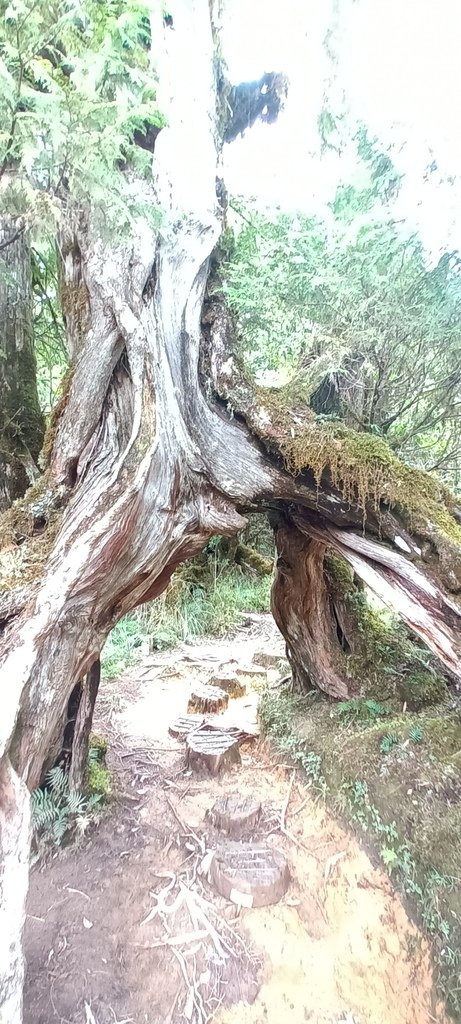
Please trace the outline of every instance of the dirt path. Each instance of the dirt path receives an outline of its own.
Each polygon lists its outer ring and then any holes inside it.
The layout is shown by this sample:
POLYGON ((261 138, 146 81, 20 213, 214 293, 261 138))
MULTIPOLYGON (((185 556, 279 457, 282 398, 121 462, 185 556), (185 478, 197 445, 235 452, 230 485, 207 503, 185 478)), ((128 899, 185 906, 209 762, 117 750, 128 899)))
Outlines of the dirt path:
MULTIPOLYGON (((167 725, 186 709, 191 683, 232 659, 248 665, 256 650, 278 650, 281 641, 269 617, 225 643, 189 646, 148 659, 116 683, 103 684, 96 728, 108 735, 116 798, 98 827, 78 849, 65 850, 32 872, 26 931, 27 974, 24 1024, 171 1024, 214 1020, 219 1024, 303 1024, 427 1024, 446 1020, 441 1007, 436 1005, 428 946, 407 916, 386 875, 376 869, 358 845, 311 796, 299 778, 294 781, 286 822, 295 842, 282 835, 278 827, 292 772, 257 742, 242 748, 242 767, 216 780, 184 771, 184 745, 170 738, 167 725), (218 795, 228 792, 257 795, 265 810, 257 833, 287 853, 292 878, 288 893, 277 906, 242 911, 214 895, 201 869, 204 856, 218 837, 205 815, 218 795), (162 900, 177 910, 147 917, 162 900), (203 933, 191 941, 190 930, 203 933)), ((257 695, 253 692, 231 705, 246 720, 255 714, 257 695)))

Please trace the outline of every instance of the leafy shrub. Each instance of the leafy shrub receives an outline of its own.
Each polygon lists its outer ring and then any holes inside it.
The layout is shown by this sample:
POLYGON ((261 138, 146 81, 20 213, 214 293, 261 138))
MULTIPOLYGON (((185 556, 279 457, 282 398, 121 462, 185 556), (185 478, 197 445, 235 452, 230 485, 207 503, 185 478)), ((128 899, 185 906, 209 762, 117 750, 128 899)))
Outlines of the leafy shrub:
POLYGON ((93 733, 90 738, 88 761, 88 789, 90 793, 99 794, 103 800, 109 796, 110 792, 110 773, 106 763, 106 756, 108 744, 105 738, 93 733))
POLYGON ((135 614, 125 617, 118 622, 109 635, 103 649, 101 657, 102 675, 106 678, 114 678, 121 674, 128 666, 136 663, 140 659, 143 629, 139 619, 135 614))
POLYGON ((240 613, 247 611, 268 612, 270 603, 271 578, 246 575, 239 567, 224 565, 213 580, 205 573, 201 582, 192 581, 188 577, 193 567, 184 567, 172 580, 171 589, 150 605, 145 629, 152 635, 157 647, 167 647, 196 636, 223 636, 240 621, 240 613))

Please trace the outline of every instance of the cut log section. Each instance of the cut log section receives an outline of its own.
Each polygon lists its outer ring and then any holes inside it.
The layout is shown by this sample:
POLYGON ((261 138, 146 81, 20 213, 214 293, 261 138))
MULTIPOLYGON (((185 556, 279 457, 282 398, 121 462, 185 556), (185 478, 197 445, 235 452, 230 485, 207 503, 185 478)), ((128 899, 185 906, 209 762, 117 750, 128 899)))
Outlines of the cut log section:
POLYGON ((190 713, 199 713, 203 714, 210 713, 216 713, 227 708, 229 700, 229 696, 225 691, 220 688, 202 684, 195 684, 189 698, 187 710, 190 713))
POLYGON ((185 740, 188 734, 201 726, 205 722, 205 718, 199 714, 188 714, 186 715, 180 716, 173 722, 169 726, 168 731, 171 736, 181 741, 185 740))
POLYGON ((236 673, 224 672, 219 672, 211 677, 209 681, 209 685, 215 686, 223 690, 231 697, 237 698, 244 696, 246 689, 244 682, 239 677, 236 673))
POLYGON ((213 776, 224 770, 230 769, 234 765, 241 764, 238 740, 228 733, 221 732, 215 728, 204 725, 186 737, 186 763, 188 767, 196 771, 200 771, 205 768, 213 776))
POLYGON ((222 844, 217 848, 210 867, 210 881, 218 893, 237 905, 247 907, 260 907, 277 903, 287 891, 290 879, 286 858, 282 852, 264 843, 259 844, 228 842, 222 844))
POLYGON ((243 832, 255 826, 261 814, 261 803, 257 798, 241 796, 238 792, 219 798, 208 812, 208 817, 214 826, 232 836, 236 837, 241 836, 243 832))

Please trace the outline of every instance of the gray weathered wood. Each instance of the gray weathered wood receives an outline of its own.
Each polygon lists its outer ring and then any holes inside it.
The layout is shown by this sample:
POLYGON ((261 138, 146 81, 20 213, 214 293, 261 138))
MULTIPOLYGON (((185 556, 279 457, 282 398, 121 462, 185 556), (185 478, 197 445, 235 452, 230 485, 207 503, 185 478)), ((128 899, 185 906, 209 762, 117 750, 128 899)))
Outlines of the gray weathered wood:
POLYGON ((214 776, 221 772, 241 763, 238 740, 232 734, 221 732, 214 728, 209 728, 205 725, 186 736, 186 765, 196 771, 206 770, 214 776))
POLYGON ((239 837, 244 832, 254 829, 261 814, 262 802, 255 797, 242 795, 238 793, 231 793, 219 798, 207 814, 209 818, 215 827, 233 837, 239 837))
POLYGON ((239 843, 230 841, 221 844, 215 852, 210 869, 210 881, 218 893, 237 905, 248 907, 262 907, 279 902, 288 889, 290 878, 286 857, 282 852, 266 843, 239 843))
POLYGON ((187 707, 188 713, 194 713, 207 714, 220 712, 227 708, 229 700, 229 695, 220 687, 197 683, 192 688, 187 707))

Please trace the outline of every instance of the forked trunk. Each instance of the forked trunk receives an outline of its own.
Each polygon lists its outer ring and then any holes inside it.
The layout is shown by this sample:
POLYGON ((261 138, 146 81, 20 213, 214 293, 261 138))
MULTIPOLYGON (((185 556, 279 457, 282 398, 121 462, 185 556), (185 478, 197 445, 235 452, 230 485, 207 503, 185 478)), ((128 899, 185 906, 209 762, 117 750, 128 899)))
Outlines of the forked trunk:
POLYGON ((99 657, 92 665, 83 682, 73 731, 69 777, 70 787, 78 792, 84 792, 87 783, 89 742, 94 710, 99 688, 101 669, 99 657))
MULTIPOLYGON (((421 560, 421 551, 397 518, 383 514, 382 544, 376 517, 368 518, 373 539, 363 537, 363 513, 329 484, 323 492, 309 472, 295 478, 285 470, 276 445, 278 424, 269 423, 272 448, 253 436, 258 422, 268 425, 252 395, 241 409, 231 393, 234 384, 245 397, 247 389, 236 373, 222 316, 211 320, 205 306, 205 338, 201 338, 203 301, 211 254, 221 232, 222 209, 215 190, 219 173, 215 62, 209 1, 183 0, 172 30, 164 29, 164 55, 156 64, 164 97, 157 97, 169 123, 155 141, 155 189, 144 181, 128 183, 140 204, 164 209, 161 234, 145 218, 134 218, 131 239, 103 243, 89 211, 65 223, 59 245, 63 255, 62 302, 75 367, 53 427, 50 459, 37 520, 31 514, 27 544, 29 578, 22 577, 19 558, 3 571, 9 596, 0 600, 1 655, 0 776, 3 797, 0 838, 2 905, 0 976, 0 1020, 20 1024, 22 975, 20 944, 27 882, 28 810, 24 781, 31 789, 40 782, 44 768, 62 748, 69 697, 78 682, 86 677, 74 731, 70 779, 80 787, 86 770, 86 748, 97 686, 99 654, 108 633, 122 615, 161 594, 178 564, 198 553, 213 534, 234 535, 245 523, 244 514, 275 505, 285 518, 277 537, 279 562, 273 600, 274 614, 287 639, 294 671, 302 683, 308 681, 339 698, 348 694, 323 575, 324 548, 336 549, 377 592, 396 608, 460 679, 461 673, 458 645, 459 610, 440 585, 412 563, 421 560)), ((151 34, 157 45, 162 33, 161 18, 151 34)))

